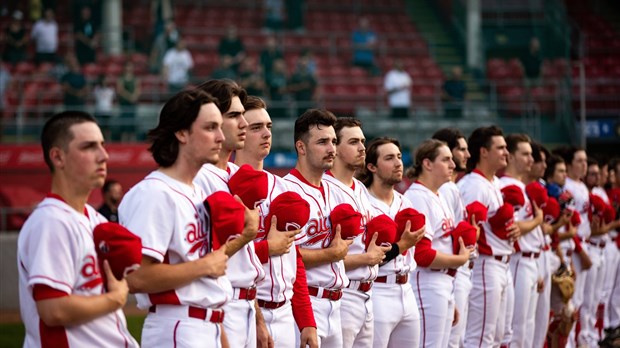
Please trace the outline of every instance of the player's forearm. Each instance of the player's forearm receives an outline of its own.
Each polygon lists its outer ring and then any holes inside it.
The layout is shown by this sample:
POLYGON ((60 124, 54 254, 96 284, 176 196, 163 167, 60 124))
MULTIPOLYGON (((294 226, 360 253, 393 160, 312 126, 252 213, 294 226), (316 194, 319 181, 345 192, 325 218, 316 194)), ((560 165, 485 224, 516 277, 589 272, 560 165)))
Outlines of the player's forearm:
POLYGON ((347 254, 344 260, 345 270, 350 271, 357 268, 370 265, 370 260, 367 253, 362 253, 364 254, 347 254))
POLYGON ((195 261, 182 263, 173 265, 160 263, 146 263, 143 261, 142 266, 137 270, 127 275, 127 280, 129 287, 131 293, 156 293, 175 289, 186 285, 197 279, 207 275, 205 271, 205 267, 201 267, 199 262, 195 261))
POLYGON ((434 269, 457 268, 461 266, 467 262, 468 258, 464 255, 452 255, 443 253, 438 251, 435 256, 435 257, 429 266, 429 268, 434 269))
POLYGON ((111 292, 95 296, 88 296, 72 295, 37 301, 36 303, 38 312, 40 317, 47 326, 70 326, 79 325, 90 321, 123 307, 126 301, 126 296, 121 296, 120 294, 111 292))
POLYGON ((319 266, 325 264, 338 261, 329 251, 329 249, 308 249, 300 248, 299 251, 302 257, 302 259, 306 268, 310 268, 319 266))
POLYGON ((244 235, 240 235, 239 237, 231 240, 227 242, 226 247, 226 254, 228 257, 232 257, 235 253, 242 249, 247 243, 251 242, 251 240, 248 240, 244 235))
POLYGON ((521 236, 522 236, 534 230, 541 222, 537 219, 532 219, 530 220, 526 220, 516 221, 515 223, 519 228, 521 232, 521 236))

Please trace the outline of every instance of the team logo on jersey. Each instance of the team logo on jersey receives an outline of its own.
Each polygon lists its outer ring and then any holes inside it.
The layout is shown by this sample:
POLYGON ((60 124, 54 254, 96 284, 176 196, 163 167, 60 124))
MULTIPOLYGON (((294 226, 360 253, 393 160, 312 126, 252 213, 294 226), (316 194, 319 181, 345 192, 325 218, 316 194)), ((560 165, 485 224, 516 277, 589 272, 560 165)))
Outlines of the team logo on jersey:
POLYGON ((80 271, 81 276, 86 279, 86 282, 76 287, 81 290, 89 290, 94 288, 100 285, 103 281, 100 275, 100 271, 98 267, 98 263, 96 257, 92 255, 87 255, 83 260, 84 263, 80 271))
POLYGON ((445 216, 442 220, 441 224, 441 228, 444 233, 442 234, 442 238, 444 238, 451 235, 451 233, 455 226, 452 218, 445 218, 445 216))
MULTIPOLYGON (((208 234, 205 228, 207 222, 202 220, 197 213, 194 217, 197 219, 193 222, 188 223, 185 227, 185 241, 191 245, 190 249, 188 252, 188 256, 197 253, 199 258, 207 254, 209 250, 209 243, 208 234)), ((202 215, 206 218, 204 214, 202 215)))
POLYGON ((307 225, 306 234, 308 238, 304 245, 310 246, 322 242, 322 247, 326 248, 330 245, 333 235, 327 217, 320 216, 319 218, 312 218, 308 221, 307 225))

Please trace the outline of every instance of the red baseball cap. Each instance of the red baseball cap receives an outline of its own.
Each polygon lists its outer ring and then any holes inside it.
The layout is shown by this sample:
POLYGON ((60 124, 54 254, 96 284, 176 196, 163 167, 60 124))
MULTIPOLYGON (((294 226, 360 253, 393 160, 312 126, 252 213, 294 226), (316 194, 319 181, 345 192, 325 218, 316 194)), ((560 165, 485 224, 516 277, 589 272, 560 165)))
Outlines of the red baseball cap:
POLYGON ((271 202, 268 215, 265 219, 265 232, 268 233, 271 225, 271 220, 274 215, 277 219, 276 227, 278 231, 291 231, 300 229, 306 225, 310 216, 310 204, 302 198, 297 192, 288 191, 279 195, 271 202))
POLYGON ((605 223, 610 223, 616 219, 616 212, 612 206, 610 205, 606 205, 606 207, 603 213, 603 219, 605 223))
POLYGON ((489 218, 489 223, 493 232, 501 239, 508 240, 507 232, 508 233, 507 229, 514 223, 514 210, 513 206, 509 203, 504 203, 496 212, 493 216, 489 218))
POLYGON ((550 224, 552 224, 559 218, 561 211, 560 206, 558 202, 555 198, 551 197, 549 197, 546 204, 542 209, 544 217, 544 221, 550 224))
POLYGON ((457 238, 462 237, 465 247, 474 246, 476 243, 476 228, 466 221, 461 221, 452 231, 453 250, 454 254, 458 254, 460 250, 460 245, 457 238))
POLYGON ((466 206, 466 218, 465 216, 466 221, 471 222, 471 217, 474 216, 474 221, 477 225, 487 220, 488 208, 479 201, 474 201, 466 206))
POLYGON ((376 244, 380 246, 388 246, 395 242, 398 227, 396 223, 388 215, 382 214, 377 216, 370 220, 367 224, 367 233, 365 241, 366 249, 368 249, 374 233, 378 233, 376 244))
POLYGON ((581 220, 580 215, 576 210, 573 210, 573 213, 571 217, 571 221, 570 221, 573 226, 578 226, 581 224, 581 220))
POLYGON ((232 195, 236 195, 240 197, 246 207, 253 209, 265 200, 268 194, 268 181, 267 174, 263 171, 254 170, 250 165, 244 164, 239 168, 235 174, 230 177, 228 185, 232 195))
POLYGON ((612 204, 615 203, 618 205, 620 205, 620 188, 613 188, 609 190, 608 189, 607 194, 608 196, 610 201, 612 204))
POLYGON ((540 183, 535 181, 530 183, 526 187, 526 193, 532 202, 533 201, 539 208, 543 208, 546 205, 549 198, 547 191, 540 183))
POLYGON ((209 211, 211 223, 211 233, 212 249, 217 250, 229 240, 235 238, 242 233, 245 225, 245 207, 235 199, 230 193, 223 191, 218 191, 207 197, 206 204, 209 211))
POLYGON ((513 208, 518 210, 520 208, 525 204, 525 198, 521 189, 516 185, 509 185, 502 188, 501 190, 503 197, 504 202, 511 204, 513 208))
MULTIPOLYGON (((103 270, 103 261, 107 260, 114 275, 118 280, 122 279, 128 274, 140 267, 142 258, 142 249, 141 238, 131 232, 123 226, 117 223, 111 222, 105 222, 96 226, 93 231, 93 238, 99 263, 100 269, 103 270)), ((106 277, 103 271, 101 273, 106 277)))
POLYGON ((407 221, 411 221, 410 231, 416 231, 425 226, 425 216, 412 208, 405 208, 397 213, 394 220, 397 225, 397 232, 395 241, 400 240, 405 228, 407 221))
POLYGON ((341 235, 342 239, 353 239, 364 231, 364 227, 362 224, 362 214, 354 210, 350 204, 343 203, 338 205, 331 211, 330 216, 331 225, 334 232, 337 225, 341 225, 341 235))
POLYGON ((592 215, 596 215, 600 217, 602 217, 606 208, 607 204, 605 202, 601 197, 596 195, 591 194, 589 195, 590 203, 589 216, 591 219, 592 215))

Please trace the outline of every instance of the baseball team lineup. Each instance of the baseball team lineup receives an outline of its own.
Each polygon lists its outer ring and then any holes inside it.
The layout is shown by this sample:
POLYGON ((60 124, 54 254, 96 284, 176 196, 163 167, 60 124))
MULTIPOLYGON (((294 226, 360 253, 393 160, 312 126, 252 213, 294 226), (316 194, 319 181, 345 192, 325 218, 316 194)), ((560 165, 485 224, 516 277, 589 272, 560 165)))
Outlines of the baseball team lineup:
MULTIPOLYGON (((118 223, 109 222, 87 203, 90 194, 106 182, 108 157, 102 132, 92 114, 67 110, 48 119, 40 136, 44 159, 51 172, 51 190, 29 217, 19 233, 17 258, 21 316, 26 328, 25 347, 534 347, 612 347, 606 337, 620 337, 620 248, 617 191, 606 191, 591 172, 600 168, 581 148, 565 146, 550 151, 524 134, 506 134, 497 126, 478 127, 468 136, 455 128, 441 128, 415 148, 410 168, 403 166, 401 142, 388 136, 367 140, 360 119, 337 116, 325 109, 308 109, 296 119, 293 132, 297 163, 283 178, 264 169, 263 162, 271 151, 272 123, 266 103, 229 79, 210 80, 172 96, 160 111, 156 127, 148 131, 149 150, 158 167, 130 189, 119 204, 118 223), (147 311, 139 344, 129 332, 123 310, 129 294, 135 294, 138 308, 147 311), (395 188, 405 177, 412 182, 403 194, 395 188)), ((620 160, 610 161, 609 169, 620 169, 620 160)))

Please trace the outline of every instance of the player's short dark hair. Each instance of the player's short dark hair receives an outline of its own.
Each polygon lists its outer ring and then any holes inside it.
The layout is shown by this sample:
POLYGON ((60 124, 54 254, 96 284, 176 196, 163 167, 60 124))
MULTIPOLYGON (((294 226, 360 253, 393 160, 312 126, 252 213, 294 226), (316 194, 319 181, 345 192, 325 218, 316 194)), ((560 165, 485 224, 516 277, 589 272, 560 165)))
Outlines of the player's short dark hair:
POLYGON ((379 147, 386 144, 393 144, 397 146, 399 150, 401 150, 401 146, 399 141, 397 139, 389 137, 379 137, 381 138, 376 138, 371 141, 366 148, 365 167, 357 172, 356 176, 366 187, 370 187, 373 181, 374 177, 372 172, 368 171, 367 167, 369 163, 370 164, 377 165, 379 153, 378 152, 379 147))
POLYGON ((599 161, 594 158, 588 158, 587 161, 587 167, 589 167, 593 165, 595 165, 600 166, 599 161))
POLYGON ((439 155, 439 148, 443 146, 448 146, 445 142, 435 139, 428 139, 421 143, 416 149, 414 157, 414 162, 412 167, 408 168, 405 174, 408 178, 416 178, 420 176, 422 172, 423 168, 422 164, 424 159, 428 159, 433 162, 439 155))
POLYGON ((523 143, 531 143, 531 141, 530 137, 525 134, 521 133, 512 133, 514 134, 510 134, 505 137, 507 149, 509 153, 514 154, 515 152, 518 148, 518 144, 523 143))
POLYGON ((543 161, 543 156, 542 158, 541 153, 545 153, 545 158, 547 158, 551 155, 548 149, 540 143, 532 141, 531 144, 532 150, 532 154, 535 163, 538 163, 543 161))
POLYGON ((334 125, 334 129, 336 134, 336 144, 339 145, 341 140, 340 133, 343 128, 350 128, 357 127, 361 128, 363 126, 362 125, 361 121, 353 117, 338 117, 334 125))
POLYGON ((243 106, 245 105, 247 97, 247 93, 245 89, 237 84, 235 81, 228 79, 215 79, 213 80, 209 80, 196 87, 206 92, 217 99, 215 103, 222 114, 225 114, 231 107, 232 100, 235 96, 239 98, 243 106))
POLYGON ((177 131, 190 129, 193 123, 197 118, 201 108, 205 104, 218 102, 215 98, 203 90, 197 88, 182 91, 178 93, 166 102, 160 113, 158 125, 147 133, 148 139, 151 144, 149 150, 152 154, 155 161, 161 167, 169 167, 175 163, 177 159, 179 150, 179 142, 175 134, 177 131))
POLYGON ((294 140, 295 144, 299 139, 306 143, 310 128, 313 126, 318 126, 316 127, 324 126, 329 127, 334 125, 337 119, 335 115, 331 112, 327 110, 323 109, 309 109, 298 117, 295 122, 294 135, 294 140))
POLYGON ((546 162, 547 166, 545 170, 544 177, 545 180, 549 180, 549 178, 553 177, 556 167, 559 163, 565 163, 564 159, 560 156, 553 154, 552 154, 547 158, 546 162))
POLYGON ((583 149, 579 147, 573 146, 562 146, 557 148, 552 152, 555 154, 563 158, 563 159, 567 166, 572 164, 575 154, 580 151, 583 151, 583 149))
POLYGON ((467 165, 467 169, 469 172, 473 170, 480 160, 480 156, 481 148, 489 149, 492 144, 492 138, 495 136, 503 136, 503 132, 502 129, 494 125, 486 127, 480 127, 474 130, 468 139, 468 146, 471 157, 468 160, 467 165))
POLYGON ((102 187, 101 191, 103 195, 104 195, 110 191, 112 186, 117 185, 115 184, 120 184, 119 181, 112 179, 107 179, 102 187))
POLYGON ((433 134, 431 138, 439 140, 445 142, 451 150, 452 150, 458 147, 458 139, 462 138, 465 139, 465 137, 459 129, 455 128, 443 128, 438 130, 433 134))
POLYGON ((74 125, 88 122, 97 123, 95 118, 90 114, 80 111, 74 111, 70 110, 59 113, 51 117, 44 125, 41 136, 41 143, 44 159, 52 174, 55 170, 49 154, 50 150, 54 147, 59 147, 66 150, 69 143, 76 135, 69 129, 74 125))
POLYGON ((260 109, 267 109, 267 107, 266 103, 262 98, 255 96, 247 96, 246 100, 243 104, 244 107, 246 111, 260 109))

